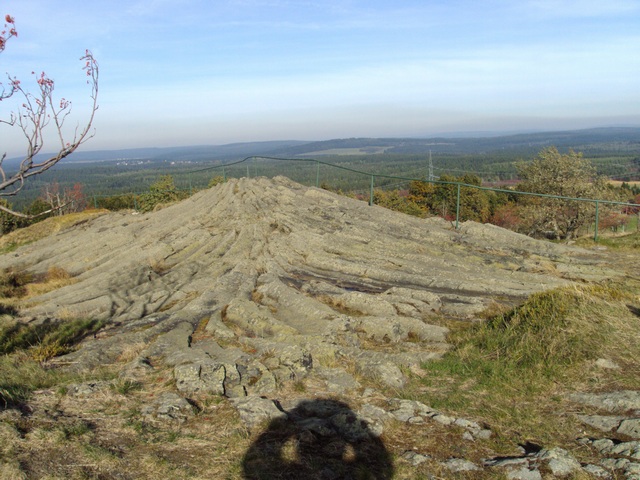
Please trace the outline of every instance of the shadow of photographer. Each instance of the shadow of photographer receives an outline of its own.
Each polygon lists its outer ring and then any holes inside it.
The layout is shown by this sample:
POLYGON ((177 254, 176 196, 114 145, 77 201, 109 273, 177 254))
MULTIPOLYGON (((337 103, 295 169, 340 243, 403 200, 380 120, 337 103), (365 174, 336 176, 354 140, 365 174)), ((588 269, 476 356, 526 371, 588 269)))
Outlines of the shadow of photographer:
POLYGON ((357 417, 346 403, 330 399, 304 400, 286 414, 286 417, 273 420, 262 434, 255 440, 246 453, 242 461, 244 480, 264 480, 315 479, 319 480, 358 479, 384 480, 393 478, 394 469, 389 454, 381 440, 371 431, 365 421, 357 417))

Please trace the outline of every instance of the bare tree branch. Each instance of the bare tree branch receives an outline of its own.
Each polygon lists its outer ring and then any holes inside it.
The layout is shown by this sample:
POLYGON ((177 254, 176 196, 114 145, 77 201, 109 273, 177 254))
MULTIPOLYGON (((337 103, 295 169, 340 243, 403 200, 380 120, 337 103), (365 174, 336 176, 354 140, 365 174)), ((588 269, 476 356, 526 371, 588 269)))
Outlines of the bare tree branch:
MULTIPOLYGON (((90 114, 83 128, 77 127, 71 138, 62 130, 71 113, 71 102, 63 98, 58 101, 53 99, 54 81, 43 72, 37 77, 38 93, 33 94, 25 90, 19 80, 9 76, 9 89, 0 83, 0 101, 15 95, 21 95, 23 99, 22 107, 16 113, 12 112, 8 120, 0 120, 0 122, 20 129, 26 140, 26 153, 15 173, 8 173, 4 165, 6 153, 0 155, 0 197, 14 196, 21 191, 29 177, 43 173, 74 152, 77 148, 95 135, 92 126, 97 109, 99 66, 92 53, 88 49, 81 59, 84 63, 83 69, 87 77, 87 82, 91 87, 90 97, 92 101, 90 114), (49 125, 57 135, 59 146, 57 153, 41 161, 36 158, 44 146, 44 134, 49 125)), ((17 35, 13 18, 8 15, 5 18, 5 28, 0 35, 0 53, 4 50, 7 39, 17 35)), ((21 214, 1 205, 0 210, 24 218, 34 218, 34 216, 21 214)), ((54 209, 38 216, 58 210, 54 209)))
POLYGON ((0 203, 0 210, 16 217, 27 219, 32 220, 30 219, 35 219, 46 215, 52 213, 65 207, 68 204, 64 204, 57 207, 39 213, 35 215, 30 215, 15 211, 7 207, 0 203))

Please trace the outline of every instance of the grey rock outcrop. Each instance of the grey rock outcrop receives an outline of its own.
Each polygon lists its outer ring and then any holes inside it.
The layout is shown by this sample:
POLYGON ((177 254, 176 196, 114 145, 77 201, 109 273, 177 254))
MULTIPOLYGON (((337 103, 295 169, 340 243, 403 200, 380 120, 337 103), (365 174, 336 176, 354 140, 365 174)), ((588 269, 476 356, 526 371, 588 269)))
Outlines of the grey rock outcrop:
POLYGON ((146 406, 141 410, 144 417, 154 420, 165 421, 174 421, 180 423, 185 422, 187 418, 195 413, 194 407, 184 398, 177 394, 170 392, 165 392, 158 397, 152 404, 146 406))
POLYGON ((634 439, 640 439, 640 392, 627 390, 625 391, 620 391, 596 394, 590 393, 579 393, 571 395, 570 398, 575 402, 609 412, 619 414, 617 415, 577 415, 577 418, 586 424, 602 432, 613 433, 634 439), (627 413, 627 415, 620 415, 620 413, 627 413))
POLYGON ((63 360, 79 369, 114 363, 135 347, 138 359, 127 374, 135 377, 153 369, 142 358, 172 367, 178 391, 185 395, 204 393, 238 397, 268 394, 286 383, 311 379, 325 392, 346 392, 360 388, 358 376, 398 389, 407 381, 402 371, 441 356, 447 350, 446 329, 431 320, 438 315, 472 319, 495 298, 512 305, 522 301, 531 293, 564 285, 575 279, 612 276, 595 252, 537 241, 496 227, 467 222, 457 231, 442 218, 418 219, 321 190, 304 187, 284 178, 231 180, 157 212, 140 215, 113 213, 100 216, 0 257, 0 268, 15 268, 41 274, 52 266, 64 267, 78 281, 33 299, 23 317, 36 322, 50 318, 89 317, 106 321, 106 327, 63 360))

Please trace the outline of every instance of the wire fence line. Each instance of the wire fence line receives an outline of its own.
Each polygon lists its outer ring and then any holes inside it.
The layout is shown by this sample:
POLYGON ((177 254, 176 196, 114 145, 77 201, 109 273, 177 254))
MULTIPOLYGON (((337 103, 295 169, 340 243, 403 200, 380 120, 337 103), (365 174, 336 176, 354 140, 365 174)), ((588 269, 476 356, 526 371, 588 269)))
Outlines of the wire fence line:
MULTIPOLYGON (((600 199, 573 197, 527 192, 509 189, 489 187, 454 181, 445 181, 368 172, 312 158, 288 158, 253 155, 237 161, 188 171, 189 192, 193 193, 193 178, 207 172, 221 172, 222 181, 226 182, 232 168, 246 163, 246 177, 251 177, 250 161, 254 159, 254 176, 258 176, 256 160, 261 160, 306 163, 316 167, 315 176, 315 187, 320 187, 320 178, 321 166, 349 172, 360 176, 369 177, 369 205, 374 205, 374 189, 383 185, 376 185, 376 180, 381 179, 403 183, 415 181, 437 185, 451 185, 456 191, 456 204, 455 229, 459 229, 461 205, 461 189, 470 189, 515 195, 520 195, 560 200, 567 202, 581 202, 593 204, 595 208, 595 226, 594 241, 598 240, 600 210, 603 205, 608 205, 620 207, 634 208, 640 212, 640 204, 600 199)), ((138 197, 145 193, 129 193, 117 195, 93 195, 94 207, 98 208, 98 198, 105 197, 128 196, 133 196, 134 208, 138 209, 138 197)), ((236 175, 233 177, 241 177, 245 175, 236 175)))

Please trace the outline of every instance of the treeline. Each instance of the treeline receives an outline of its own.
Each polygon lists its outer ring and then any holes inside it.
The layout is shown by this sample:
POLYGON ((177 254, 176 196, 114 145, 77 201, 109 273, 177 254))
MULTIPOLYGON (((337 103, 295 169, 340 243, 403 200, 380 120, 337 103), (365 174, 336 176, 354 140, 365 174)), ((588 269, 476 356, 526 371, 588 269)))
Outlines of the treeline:
MULTIPOLYGON (((62 164, 30 180, 19 195, 11 200, 15 209, 23 211, 39 196, 46 185, 57 182, 64 188, 69 188, 78 183, 82 184, 87 195, 98 197, 146 192, 161 175, 171 175, 178 189, 192 191, 206 187, 210 177, 217 175, 229 177, 283 175, 301 183, 311 185, 326 183, 338 190, 353 191, 368 189, 371 177, 326 165, 317 165, 313 159, 276 160, 260 158, 252 158, 239 164, 224 167, 221 163, 213 162, 199 166, 173 165, 165 161, 149 162, 142 160, 125 165, 112 163, 62 164)), ((438 153, 432 155, 433 172, 436 177, 447 176, 457 177, 469 173, 481 178, 484 184, 493 184, 516 181, 519 177, 517 165, 533 156, 520 154, 513 149, 498 152, 460 154, 438 153)), ((393 184, 396 180, 381 178, 385 176, 396 176, 412 178, 427 178, 430 171, 429 154, 384 154, 345 155, 321 156, 322 162, 379 176, 376 180, 376 186, 383 188, 393 184)), ((618 155, 588 156, 599 175, 605 175, 621 181, 640 180, 640 155, 623 152, 618 155)))
MULTIPOLYGON (((521 181, 501 192, 483 188, 483 180, 477 173, 441 174, 436 182, 428 182, 423 157, 409 156, 397 162, 369 162, 365 156, 342 158, 341 169, 309 160, 275 160, 256 158, 230 166, 217 166, 193 171, 175 170, 175 175, 159 174, 150 167, 137 177, 149 186, 137 192, 102 194, 85 194, 84 186, 79 183, 69 186, 54 182, 40 185, 40 195, 22 210, 33 218, 24 219, 0 214, 0 230, 5 233, 51 216, 93 207, 112 210, 131 209, 149 212, 158 206, 183 199, 196 192, 232 177, 272 176, 283 174, 295 181, 367 198, 373 177, 375 183, 374 202, 379 205, 416 216, 437 215, 450 220, 488 222, 532 236, 554 238, 571 238, 595 220, 595 203, 532 196, 525 193, 637 203, 640 199, 638 187, 623 183, 621 187, 612 187, 591 161, 572 151, 561 153, 554 146, 540 151, 534 161, 513 163, 514 172, 521 181), (425 178, 421 182, 410 178, 425 178), (372 173, 363 175, 368 170, 372 173)), ((616 228, 626 225, 635 210, 603 205, 599 209, 599 225, 616 228)))
POLYGON ((572 151, 562 155, 554 146, 541 151, 533 162, 518 165, 518 173, 522 181, 516 186, 506 191, 497 191, 482 189, 482 181, 478 176, 470 174, 459 176, 441 176, 437 182, 411 181, 407 189, 375 190, 373 203, 398 211, 422 217, 437 215, 449 220, 474 221, 493 224, 535 237, 555 239, 572 239, 595 221, 598 214, 598 228, 621 228, 627 225, 633 215, 638 215, 638 208, 607 203, 614 202, 640 203, 639 192, 624 184, 620 187, 611 186, 606 178, 597 175, 595 167, 580 154, 572 151), (556 197, 564 197, 601 200, 597 207, 595 202, 572 200, 556 197))

